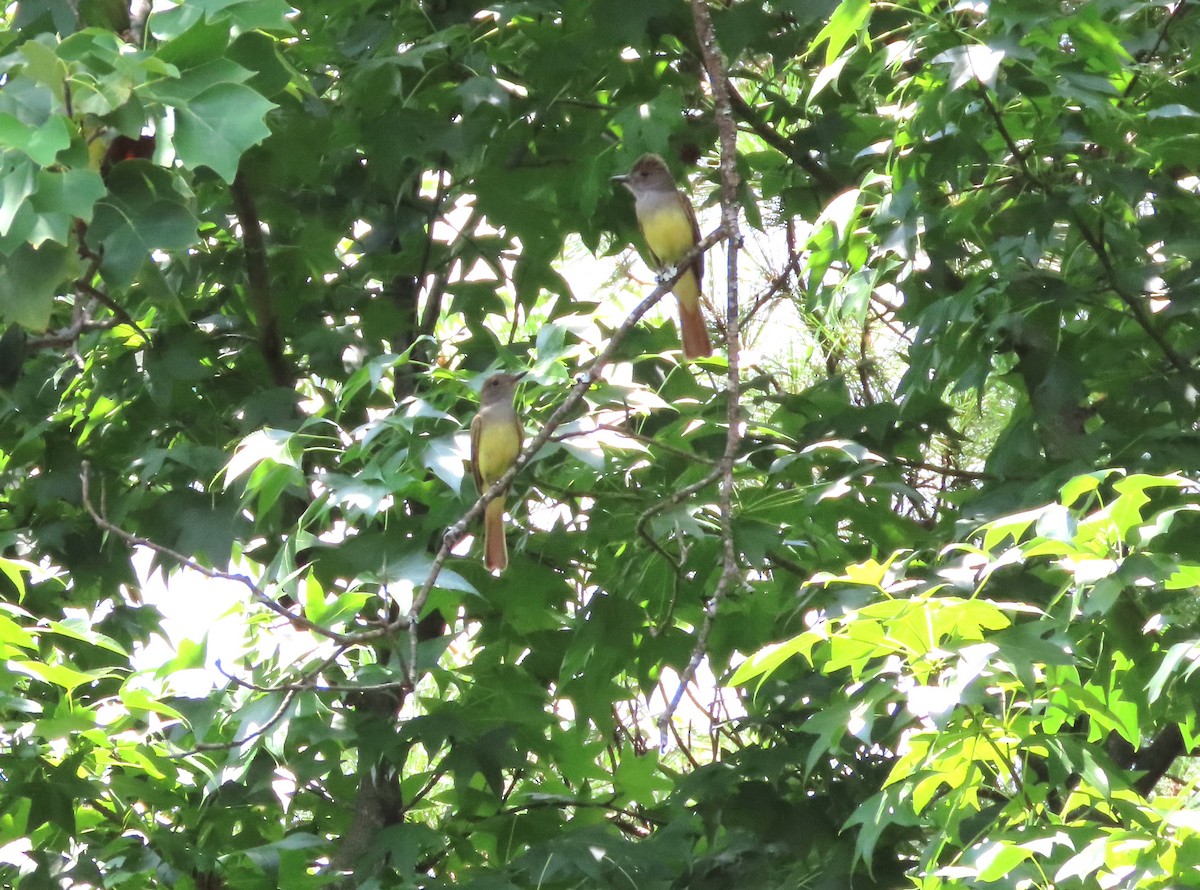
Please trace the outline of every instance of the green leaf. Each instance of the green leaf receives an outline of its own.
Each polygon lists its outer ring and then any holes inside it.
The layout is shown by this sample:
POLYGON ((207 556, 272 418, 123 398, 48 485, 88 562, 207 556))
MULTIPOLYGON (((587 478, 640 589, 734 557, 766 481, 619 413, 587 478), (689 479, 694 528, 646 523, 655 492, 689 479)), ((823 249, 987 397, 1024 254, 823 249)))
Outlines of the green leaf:
POLYGON ((64 97, 64 86, 68 78, 67 66, 55 53, 53 48, 42 37, 37 39, 29 40, 22 44, 19 52, 27 61, 22 73, 42 85, 50 89, 54 96, 61 101, 64 97))
POLYGON ((661 797, 670 792, 673 784, 659 771, 659 759, 653 751, 639 757, 624 757, 613 773, 614 791, 624 799, 643 805, 652 805, 661 797))
POLYGON ((5 112, 0 112, 0 145, 16 149, 25 153, 39 166, 48 166, 54 163, 57 154, 70 145, 71 138, 65 118, 60 115, 53 115, 39 126, 30 126, 23 123, 13 115, 5 112))
MULTIPOLYGON (((237 730, 234 737, 237 742, 242 743, 255 739, 261 739, 273 729, 277 731, 282 724, 278 720, 280 707, 285 705, 285 699, 281 693, 272 692, 260 696, 239 710, 237 717, 237 730)), ((289 711, 295 709, 295 699, 286 704, 289 711)))
POLYGON ((1151 109, 1147 112, 1147 117, 1152 119, 1159 118, 1180 118, 1178 117, 1191 118, 1200 117, 1200 113, 1188 106, 1176 103, 1172 103, 1151 109))
POLYGON ((103 245, 104 253, 101 273, 114 288, 126 288, 145 267, 155 277, 162 276, 151 260, 155 250, 182 250, 195 242, 198 223, 183 195, 176 188, 176 180, 170 172, 143 160, 130 160, 115 166, 108 179, 109 195, 97 203, 89 236, 92 241, 103 245))
POLYGON ((757 678, 767 678, 784 663, 800 653, 811 659, 812 648, 819 639, 815 634, 802 634, 790 640, 765 647, 756 652, 739 666, 727 682, 730 686, 744 685, 757 678))
POLYGON ((831 65, 849 42, 865 27, 870 11, 870 0, 842 0, 828 22, 812 41, 810 48, 814 49, 824 42, 828 42, 824 62, 825 67, 831 65))
POLYGON ((0 652, 7 658, 15 656, 17 648, 30 649, 35 649, 37 645, 33 635, 25 628, 0 612, 0 652))
MULTIPOLYGON (((410 594, 426 580, 433 563, 433 557, 429 554, 412 552, 397 558, 390 554, 380 554, 377 565, 371 573, 382 583, 389 586, 389 593, 396 599, 402 609, 407 609, 410 603, 410 594)), ((477 589, 457 572, 444 568, 436 580, 435 588, 462 592, 478 595, 477 589)))
POLYGON ((23 600, 25 595, 25 588, 24 573, 32 571, 33 566, 25 561, 0 557, 0 572, 6 577, 16 590, 18 601, 23 600))
POLYGON ((0 258, 0 319, 20 324, 32 330, 41 331, 48 326, 55 298, 63 284, 78 271, 78 257, 64 245, 46 241, 39 248, 25 243, 7 258, 0 258))
POLYGON ((1008 516, 985 524, 980 529, 984 534, 983 549, 991 551, 1010 538, 1015 544, 1019 541, 1033 524, 1041 518, 1044 509, 1040 508, 1008 516))
POLYGON ((188 0, 173 7, 156 11, 150 18, 149 29, 154 36, 161 40, 175 38, 198 25, 204 25, 217 29, 228 35, 232 26, 239 31, 265 30, 291 34, 295 31, 288 19, 293 10, 285 0, 188 0))
POLYGON ((997 881, 1006 876, 1019 864, 1034 857, 1031 851, 1015 844, 994 842, 984 846, 977 855, 975 864, 978 869, 978 880, 989 883, 997 881))
POLYGON ((267 98, 275 97, 289 87, 294 87, 311 93, 307 79, 291 65, 281 53, 279 42, 260 31, 249 31, 238 36, 227 51, 228 58, 253 72, 253 76, 248 85, 267 98))
POLYGON ((1060 495, 1061 503, 1067 507, 1072 507, 1084 496, 1098 490, 1100 485, 1115 471, 1100 471, 1093 473, 1083 474, 1074 477, 1060 489, 1060 495))
POLYGON ((228 17, 239 31, 265 30, 291 34, 296 32, 288 19, 293 12, 291 5, 283 0, 188 0, 187 5, 203 10, 210 20, 218 20, 228 17))
POLYGON ((328 610, 325 600, 325 592, 316 576, 310 572, 303 579, 301 583, 301 598, 305 617, 317 624, 325 624, 328 610))
POLYGON ((128 651, 118 643, 110 638, 94 630, 82 619, 71 619, 50 622, 49 628, 53 633, 84 642, 89 644, 123 656, 128 656, 128 651))
POLYGON ((184 107, 191 103, 195 97, 216 86, 227 84, 238 84, 253 77, 253 72, 229 59, 223 57, 206 61, 193 67, 181 69, 178 77, 160 80, 147 89, 147 94, 164 103, 178 107, 184 107))
POLYGON ((314 835, 296 832, 276 842, 246 849, 233 853, 227 854, 226 859, 241 855, 247 856, 264 874, 277 875, 280 865, 280 852, 319 848, 326 845, 326 841, 314 835))
POLYGON ((80 0, 79 11, 81 21, 88 26, 113 30, 119 32, 127 31, 130 27, 130 9, 126 0, 80 0))
POLYGON ((132 711, 143 711, 160 714, 173 720, 182 720, 182 714, 176 709, 146 689, 132 687, 127 683, 121 686, 120 698, 123 705, 132 711))
POLYGON ((302 451, 296 435, 289 431, 274 429, 263 429, 255 432, 240 442, 235 453, 224 469, 224 487, 228 488, 230 484, 265 461, 299 470, 302 451))
MULTIPOLYGON (((21 209, 30 210, 26 205, 26 199, 36 191, 37 185, 36 173, 33 165, 26 158, 14 159, 8 156, 4 161, 3 173, 0 179, 0 234, 9 235, 21 209)), ((24 233, 20 240, 24 240, 24 233)))
POLYGON ((468 457, 457 437, 440 437, 429 441, 423 453, 423 462, 451 491, 458 491, 462 486, 465 473, 464 459, 468 457))
POLYGON ((1147 685, 1147 695, 1151 703, 1157 701, 1161 696, 1168 683, 1172 680, 1181 663, 1186 660, 1191 664, 1184 675, 1190 675, 1200 664, 1200 642, 1194 641, 1189 641, 1176 644, 1170 647, 1154 674, 1147 685))
POLYGON ((64 171, 40 170, 36 177, 36 192, 31 196, 30 206, 40 216, 40 221, 30 241, 36 246, 46 239, 50 239, 66 245, 73 230, 74 220, 79 219, 86 223, 92 221, 95 203, 104 195, 106 190, 100 175, 95 171, 83 169, 69 169, 64 171))
POLYGON ((1079 878, 1086 882, 1091 882, 1099 871, 1103 870, 1106 859, 1106 849, 1107 845, 1104 838, 1098 838, 1085 846, 1081 851, 1068 859, 1054 875, 1054 881, 1066 883, 1073 878, 1079 878))
POLYGON ((264 121, 265 113, 277 106, 249 87, 235 83, 221 83, 207 89, 176 109, 175 147, 182 161, 190 167, 208 166, 229 183, 233 181, 239 160, 244 151, 266 138, 271 133, 264 121))
POLYGON ((8 663, 12 669, 69 691, 103 678, 114 675, 113 671, 103 669, 94 671, 82 671, 63 664, 50 664, 43 662, 21 659, 14 659, 8 663))
MULTIPOLYGON (((230 36, 227 24, 207 22, 193 4, 181 4, 174 9, 151 15, 149 28, 161 42, 156 52, 158 60, 182 70, 218 62, 229 44, 230 36)), ((151 85, 152 91, 162 87, 170 90, 170 84, 151 85)))
POLYGON ((1004 50, 980 44, 972 43, 965 46, 952 48, 941 53, 932 59, 933 64, 943 63, 951 65, 951 73, 949 88, 953 91, 968 83, 977 82, 990 89, 995 89, 997 73, 1006 54, 1004 50))

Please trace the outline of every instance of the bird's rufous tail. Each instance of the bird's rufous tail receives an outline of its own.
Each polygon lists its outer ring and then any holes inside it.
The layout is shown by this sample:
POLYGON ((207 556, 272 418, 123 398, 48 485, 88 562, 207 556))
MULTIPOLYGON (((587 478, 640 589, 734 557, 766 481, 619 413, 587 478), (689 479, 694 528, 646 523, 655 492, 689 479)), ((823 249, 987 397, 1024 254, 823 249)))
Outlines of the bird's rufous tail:
POLYGON ((690 308, 681 299, 679 304, 681 335, 682 339, 683 351, 686 358, 693 359, 711 356, 713 351, 703 315, 698 301, 690 308))
POLYGON ((490 501, 485 509, 484 526, 484 560, 486 568, 490 571, 504 571, 508 564, 503 517, 505 506, 504 497, 502 496, 490 501))

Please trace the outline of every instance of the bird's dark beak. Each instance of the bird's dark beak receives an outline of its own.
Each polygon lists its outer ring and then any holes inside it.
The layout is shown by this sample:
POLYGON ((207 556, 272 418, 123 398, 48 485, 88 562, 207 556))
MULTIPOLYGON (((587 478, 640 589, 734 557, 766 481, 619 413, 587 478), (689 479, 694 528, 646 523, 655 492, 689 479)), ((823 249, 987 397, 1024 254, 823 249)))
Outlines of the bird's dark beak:
POLYGON ((610 177, 610 181, 614 183, 619 183, 623 185, 628 182, 628 175, 624 174, 610 177))

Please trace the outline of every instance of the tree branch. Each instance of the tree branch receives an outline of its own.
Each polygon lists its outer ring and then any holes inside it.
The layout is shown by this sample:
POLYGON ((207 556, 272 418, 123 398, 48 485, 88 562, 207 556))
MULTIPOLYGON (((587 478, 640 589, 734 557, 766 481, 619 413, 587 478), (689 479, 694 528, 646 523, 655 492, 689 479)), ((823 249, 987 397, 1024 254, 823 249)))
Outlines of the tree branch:
POLYGON ((1177 724, 1171 724, 1166 727, 1147 745, 1138 750, 1134 758, 1133 767, 1143 773, 1134 783, 1134 788, 1144 796, 1148 796, 1158 782, 1168 771, 1177 758, 1187 753, 1182 734, 1177 724))
POLYGON ((149 337, 130 315, 127 310, 108 295, 93 285, 103 259, 103 252, 92 248, 87 240, 87 225, 78 217, 74 222, 74 229, 77 241, 76 250, 80 258, 87 262, 87 267, 74 283, 77 293, 100 303, 108 308, 119 322, 127 325, 134 329, 145 341, 149 342, 149 337))
POLYGON ((185 567, 193 570, 208 578, 226 580, 240 584, 249 590, 254 600, 287 620, 291 623, 345 646, 354 645, 359 639, 332 631, 312 622, 303 616, 292 612, 271 598, 248 576, 210 568, 183 554, 148 539, 131 534, 110 521, 104 514, 103 495, 99 511, 92 503, 89 492, 91 471, 90 462, 85 460, 81 466, 81 494, 83 505, 96 525, 134 547, 143 547, 168 557, 185 567))
POLYGON ((406 630, 410 632, 411 648, 410 669, 415 669, 416 639, 413 633, 421 612, 453 547, 465 536, 470 525, 481 515, 488 504, 506 490, 515 477, 550 439, 556 430, 583 399, 589 389, 599 381, 602 369, 613 360, 624 339, 646 312, 668 293, 688 269, 690 261, 727 236, 724 223, 702 240, 680 260, 671 276, 662 278, 652 292, 639 303, 612 333, 607 346, 593 361, 586 371, 577 376, 574 386, 543 426, 539 433, 527 442, 510 468, 489 488, 483 492, 457 523, 447 529, 428 575, 416 592, 410 610, 374 633, 380 636, 406 630))
POLYGON ((729 105, 734 113, 758 136, 768 145, 778 151, 807 173, 813 181, 813 185, 829 193, 836 193, 846 188, 827 168, 771 127, 739 93, 726 77, 725 81, 729 105))
MULTIPOLYGON (((1165 21, 1154 44, 1144 55, 1139 57, 1139 61, 1143 62, 1158 55, 1159 51, 1166 39, 1169 29, 1180 17, 1182 12, 1188 5, 1188 0, 1179 0, 1165 21)), ((1144 68, 1139 68, 1134 74, 1122 95, 1122 99, 1128 98, 1143 74, 1144 68)))
MULTIPOLYGON (((1121 284, 1102 234, 1093 232, 1076 209, 1071 208, 1069 214, 1083 240, 1096 256, 1111 289, 1128 309, 1134 320, 1160 349, 1170 364, 1182 373, 1189 374, 1193 370, 1187 360, 1178 353, 1157 327, 1141 302, 1125 290, 1121 284)), ((1025 177, 1047 197, 1053 197, 1056 191, 1029 167, 1027 157, 1022 153, 1005 125, 1002 114, 993 102, 984 84, 978 84, 980 94, 997 128, 1025 177)))
POLYGON ((720 139, 720 155, 722 227, 727 236, 726 331, 728 361, 727 384, 727 429, 725 450, 717 466, 722 480, 719 491, 720 524, 723 554, 722 569, 716 588, 705 609, 703 622, 698 631, 690 660, 679 678, 679 685, 658 722, 661 749, 666 749, 673 716, 705 656, 707 645, 720 605, 727 594, 740 580, 741 571, 733 539, 732 504, 734 481, 733 469, 741 439, 740 377, 739 368, 740 334, 738 303, 738 264, 740 245, 736 132, 730 101, 730 86, 719 52, 706 0, 691 0, 694 23, 714 101, 715 117, 720 139))
POLYGON ((230 188, 236 214, 242 234, 247 280, 247 290, 254 312, 257 327, 259 347, 275 386, 291 389, 293 383, 292 371, 283 353, 282 341, 272 299, 265 241, 253 196, 248 188, 243 172, 239 169, 230 188))

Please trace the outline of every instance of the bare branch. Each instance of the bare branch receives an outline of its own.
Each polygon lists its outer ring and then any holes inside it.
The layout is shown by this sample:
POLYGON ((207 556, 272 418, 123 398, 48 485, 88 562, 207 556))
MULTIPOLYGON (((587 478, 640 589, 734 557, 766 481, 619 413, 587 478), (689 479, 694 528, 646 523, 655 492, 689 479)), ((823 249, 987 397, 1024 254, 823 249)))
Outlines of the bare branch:
POLYGON ((69 326, 27 340, 25 346, 27 353, 50 349, 61 349, 74 345, 85 332, 108 330, 124 323, 120 318, 112 317, 93 321, 80 313, 69 326))
POLYGON ((736 161, 736 129, 731 108, 729 83, 718 48, 706 0, 691 0, 693 17, 708 79, 712 89, 720 146, 722 228, 727 236, 726 330, 728 361, 727 384, 727 422, 726 447, 718 464, 721 477, 719 500, 723 558, 722 571, 715 590, 705 608, 704 620, 699 629, 689 663, 680 676, 678 688, 658 721, 661 747, 665 749, 674 713, 705 656, 708 640, 720 605, 727 593, 739 582, 741 571, 733 539, 732 504, 734 481, 733 469, 741 439, 740 377, 739 367, 740 331, 738 305, 738 263, 741 241, 739 225, 738 180, 736 161))
POLYGON ((214 743, 200 743, 186 751, 176 753, 172 756, 181 758, 204 752, 234 750, 267 733, 283 720, 300 690, 291 690, 284 694, 283 700, 271 717, 258 728, 242 737, 228 742, 214 743))
POLYGON ((101 303, 112 311, 119 323, 127 325, 135 330, 142 338, 148 342, 150 338, 122 306, 117 303, 107 294, 90 284, 83 277, 74 282, 77 292, 101 303))
MULTIPOLYGON (((76 237, 76 251, 80 258, 87 262, 87 267, 74 283, 75 291, 81 296, 85 296, 107 307, 118 321, 131 327, 145 340, 149 342, 149 337, 130 315, 126 309, 114 300, 106 293, 91 284, 95 279, 103 259, 102 251, 94 250, 87 241, 87 226, 81 219, 74 219, 74 230, 76 237)), ((73 324, 69 330, 75 328, 73 324)), ((76 334, 81 333, 81 328, 76 334)))
POLYGON ((134 547, 143 547, 168 557, 179 564, 208 578, 226 580, 240 584, 249 590, 254 600, 296 625, 345 646, 353 645, 359 640, 330 630, 314 623, 303 616, 292 612, 271 598, 248 576, 210 568, 183 554, 148 539, 131 534, 113 523, 103 513, 103 502, 99 512, 90 500, 90 462, 84 460, 81 469, 81 494, 84 507, 98 527, 112 534, 134 547))

